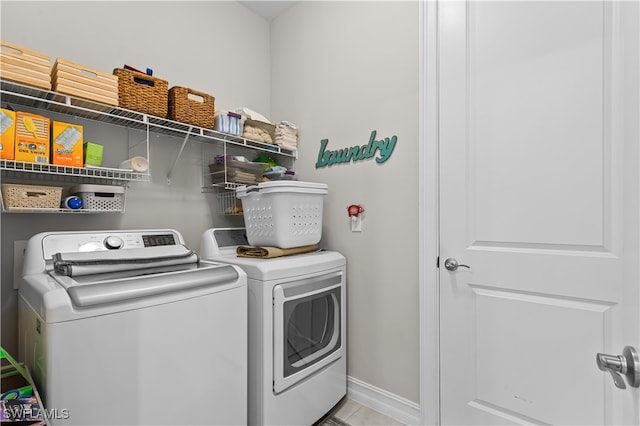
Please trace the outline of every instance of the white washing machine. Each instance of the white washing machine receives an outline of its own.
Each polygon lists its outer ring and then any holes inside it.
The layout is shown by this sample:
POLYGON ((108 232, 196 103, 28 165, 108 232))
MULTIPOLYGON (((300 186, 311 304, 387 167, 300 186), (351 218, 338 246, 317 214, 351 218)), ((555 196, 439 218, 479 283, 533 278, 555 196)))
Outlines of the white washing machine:
POLYGON ((248 274, 249 339, 249 397, 248 416, 250 425, 311 425, 332 409, 346 394, 346 260, 341 254, 329 250, 270 259, 236 257, 236 246, 248 244, 244 228, 220 228, 206 230, 202 237, 200 253, 204 259, 238 265, 248 274))
POLYGON ((185 246, 182 236, 176 230, 147 230, 139 231, 53 232, 37 234, 28 241, 19 293, 19 356, 29 369, 53 424, 101 425, 202 424, 244 425, 247 421, 247 296, 246 273, 232 265, 200 261, 197 255, 185 246))

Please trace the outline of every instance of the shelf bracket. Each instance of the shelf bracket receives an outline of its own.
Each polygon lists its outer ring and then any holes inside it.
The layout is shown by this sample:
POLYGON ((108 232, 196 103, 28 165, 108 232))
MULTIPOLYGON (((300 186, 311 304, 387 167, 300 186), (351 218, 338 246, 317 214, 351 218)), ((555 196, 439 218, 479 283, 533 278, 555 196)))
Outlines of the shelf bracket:
POLYGON ((190 126, 181 146, 177 156, 172 165, 168 173, 167 174, 167 184, 170 185, 171 183, 171 177, 178 161, 181 156, 186 145, 193 128, 193 126, 190 126))

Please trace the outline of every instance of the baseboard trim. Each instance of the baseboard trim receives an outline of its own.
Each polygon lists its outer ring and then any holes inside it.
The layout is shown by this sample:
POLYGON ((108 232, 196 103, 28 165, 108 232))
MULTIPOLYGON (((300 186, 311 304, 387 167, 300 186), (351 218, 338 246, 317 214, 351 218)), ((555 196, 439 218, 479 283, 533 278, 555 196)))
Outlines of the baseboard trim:
POLYGON ((381 389, 348 375, 347 380, 347 397, 356 402, 394 419, 397 421, 406 425, 421 425, 421 414, 420 405, 385 390, 381 389))

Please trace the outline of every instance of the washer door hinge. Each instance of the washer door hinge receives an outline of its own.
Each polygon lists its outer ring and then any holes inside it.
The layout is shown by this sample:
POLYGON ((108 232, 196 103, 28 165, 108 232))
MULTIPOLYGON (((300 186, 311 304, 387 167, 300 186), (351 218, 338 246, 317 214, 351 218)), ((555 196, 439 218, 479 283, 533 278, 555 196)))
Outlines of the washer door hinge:
POLYGON ((440 266, 439 255, 436 260, 436 267, 439 268, 440 266))

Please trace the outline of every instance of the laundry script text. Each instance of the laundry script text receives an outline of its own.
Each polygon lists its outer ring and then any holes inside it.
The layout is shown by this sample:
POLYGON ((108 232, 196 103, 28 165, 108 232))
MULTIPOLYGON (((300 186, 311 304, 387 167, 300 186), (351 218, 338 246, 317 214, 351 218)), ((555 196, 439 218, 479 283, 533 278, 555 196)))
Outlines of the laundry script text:
POLYGON ((397 140, 395 135, 390 138, 386 137, 380 140, 376 140, 376 131, 372 130, 368 144, 349 147, 336 150, 327 150, 329 139, 322 139, 317 161, 315 167, 318 168, 329 166, 339 163, 347 163, 359 161, 375 157, 375 161, 380 164, 388 160, 394 150, 397 140))

